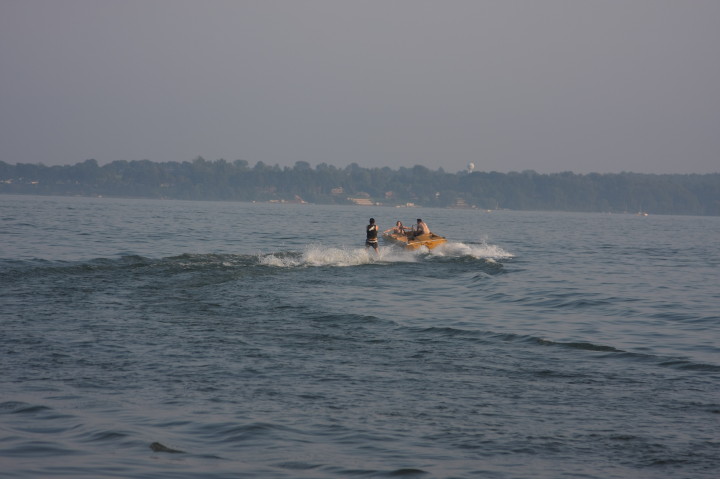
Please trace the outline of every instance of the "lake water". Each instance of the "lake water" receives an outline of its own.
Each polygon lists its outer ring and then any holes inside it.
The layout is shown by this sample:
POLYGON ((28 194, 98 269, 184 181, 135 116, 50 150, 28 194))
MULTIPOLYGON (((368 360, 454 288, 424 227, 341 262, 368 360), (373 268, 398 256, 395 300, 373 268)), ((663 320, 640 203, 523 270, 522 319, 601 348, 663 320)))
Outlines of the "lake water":
POLYGON ((436 477, 441 478, 716 478, 720 464, 720 218, 270 204, 21 196, 0 195, 0 472, 6 478, 256 478, 436 477), (383 246, 378 257, 364 249, 364 227, 372 215, 383 229, 422 217, 435 232, 448 236, 448 245, 431 251, 409 252, 383 246))

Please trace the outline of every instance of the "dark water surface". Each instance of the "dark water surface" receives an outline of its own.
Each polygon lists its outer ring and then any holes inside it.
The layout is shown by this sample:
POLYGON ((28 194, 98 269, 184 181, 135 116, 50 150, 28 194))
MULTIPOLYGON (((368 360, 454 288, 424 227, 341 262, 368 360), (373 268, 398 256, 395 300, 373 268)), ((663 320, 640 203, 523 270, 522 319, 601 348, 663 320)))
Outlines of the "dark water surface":
POLYGON ((0 196, 0 476, 11 478, 164 478, 343 478, 350 477, 535 478, 716 478, 720 465, 720 218, 384 208, 40 197, 0 196), (363 249, 364 225, 372 215, 384 230, 399 219, 410 225, 418 215, 450 241, 442 249, 412 253, 385 247, 377 258, 363 249))

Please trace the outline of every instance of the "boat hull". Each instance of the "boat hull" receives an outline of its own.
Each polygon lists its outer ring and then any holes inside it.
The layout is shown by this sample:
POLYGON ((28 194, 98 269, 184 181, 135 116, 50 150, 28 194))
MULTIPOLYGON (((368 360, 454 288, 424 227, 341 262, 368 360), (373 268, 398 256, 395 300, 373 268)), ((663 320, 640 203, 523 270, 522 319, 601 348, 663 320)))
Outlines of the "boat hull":
POLYGON ((397 245, 409 250, 416 250, 424 246, 430 250, 447 242, 446 238, 433 233, 422 235, 415 237, 397 234, 384 233, 382 238, 388 243, 397 245))

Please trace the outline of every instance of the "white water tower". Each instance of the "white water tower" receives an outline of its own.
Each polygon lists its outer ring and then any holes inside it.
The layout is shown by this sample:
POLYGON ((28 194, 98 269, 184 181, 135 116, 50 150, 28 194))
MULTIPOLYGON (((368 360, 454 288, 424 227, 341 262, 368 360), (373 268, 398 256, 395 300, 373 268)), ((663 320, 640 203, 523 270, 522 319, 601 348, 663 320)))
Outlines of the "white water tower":
POLYGON ((475 164, 473 162, 469 162, 467 165, 467 169, 469 173, 472 173, 475 167, 475 164))

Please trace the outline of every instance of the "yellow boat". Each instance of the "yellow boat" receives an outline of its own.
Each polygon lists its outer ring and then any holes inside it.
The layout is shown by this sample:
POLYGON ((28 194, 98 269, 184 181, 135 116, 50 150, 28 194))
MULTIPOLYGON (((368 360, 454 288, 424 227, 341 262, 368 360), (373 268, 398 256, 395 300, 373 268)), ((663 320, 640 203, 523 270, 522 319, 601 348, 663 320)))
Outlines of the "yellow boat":
POLYGON ((386 242, 398 245, 409 250, 415 250, 423 246, 432 249, 447 242, 446 238, 432 233, 420 235, 416 237, 395 233, 384 233, 383 238, 386 242))

